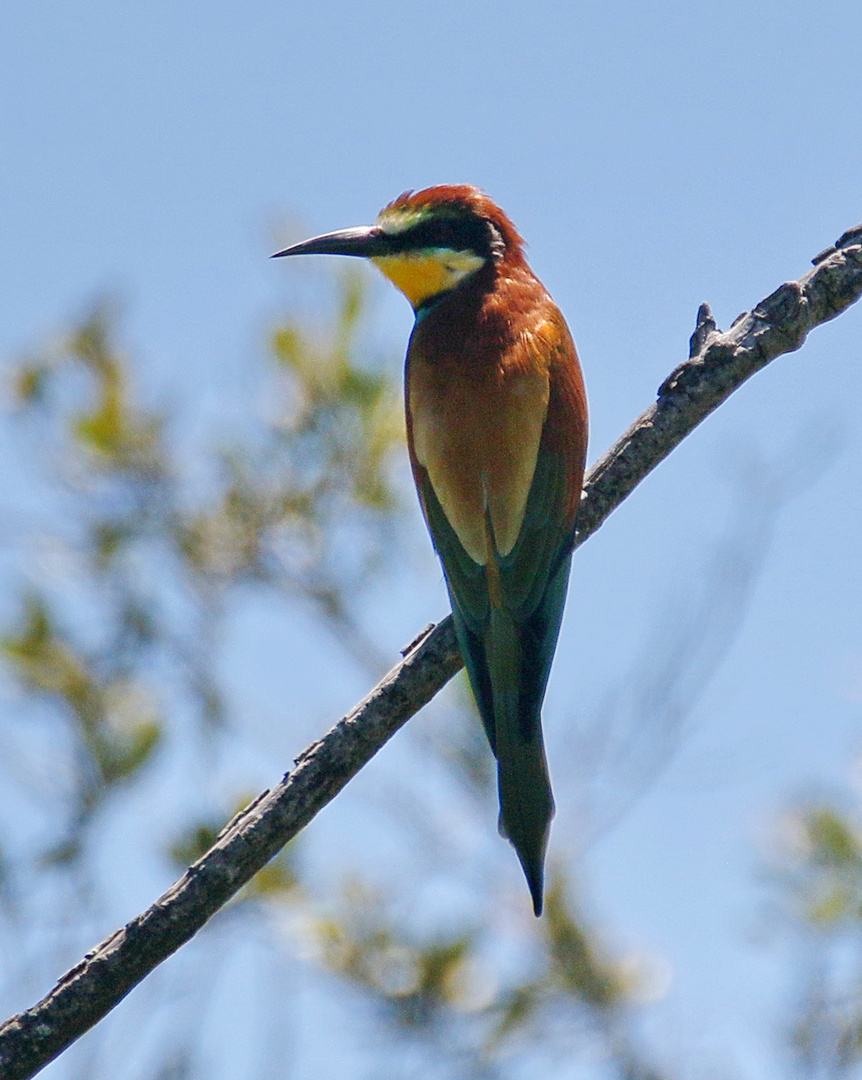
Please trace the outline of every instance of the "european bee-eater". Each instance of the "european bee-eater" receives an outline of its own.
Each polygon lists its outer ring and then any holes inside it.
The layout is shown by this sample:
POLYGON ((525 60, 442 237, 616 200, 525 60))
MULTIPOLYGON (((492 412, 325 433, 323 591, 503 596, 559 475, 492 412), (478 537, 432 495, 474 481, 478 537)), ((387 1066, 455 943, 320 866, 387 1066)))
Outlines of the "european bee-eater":
POLYGON ((566 597, 576 515, 582 488, 588 429, 586 396, 575 346, 562 314, 526 262, 521 238, 506 214, 477 188, 460 184, 404 193, 383 209, 375 224, 326 234, 282 250, 276 255, 335 254, 368 258, 405 294, 416 314, 406 358, 405 395, 410 460, 424 515, 446 577, 457 635, 483 724, 497 763, 501 831, 514 845, 528 882, 536 915, 542 911, 544 858, 554 808, 542 736, 541 711, 566 597))

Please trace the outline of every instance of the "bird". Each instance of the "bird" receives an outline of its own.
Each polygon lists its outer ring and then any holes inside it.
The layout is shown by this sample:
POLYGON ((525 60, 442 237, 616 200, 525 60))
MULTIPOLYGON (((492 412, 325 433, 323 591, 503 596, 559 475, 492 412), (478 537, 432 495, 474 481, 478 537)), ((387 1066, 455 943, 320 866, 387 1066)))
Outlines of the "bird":
POLYGON ((526 261, 523 240, 507 215, 480 188, 460 183, 404 192, 382 209, 374 224, 332 232, 292 245, 271 257, 329 254, 367 258, 408 298, 415 316, 405 364, 405 407, 409 458, 424 517, 442 567, 451 603, 455 630, 483 726, 496 761, 500 809, 499 830, 514 847, 527 882, 536 916, 542 914, 545 858, 554 806, 540 717, 564 609, 587 451, 588 417, 586 393, 577 351, 564 317, 526 261))

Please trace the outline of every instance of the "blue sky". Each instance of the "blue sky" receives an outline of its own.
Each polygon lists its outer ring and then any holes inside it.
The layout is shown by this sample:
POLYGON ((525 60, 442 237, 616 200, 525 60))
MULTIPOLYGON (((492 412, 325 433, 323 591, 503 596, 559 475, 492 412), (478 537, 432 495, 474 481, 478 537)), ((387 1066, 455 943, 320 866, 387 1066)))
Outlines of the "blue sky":
MULTIPOLYGON (((862 218, 862 71, 857 61, 862 15, 859 3, 734 2, 455 3, 423 7, 394 3, 127 3, 47 1, 7 7, 0 32, 0 354, 13 360, 106 291, 124 297, 127 345, 148 364, 143 376, 151 393, 185 398, 192 422, 236 424, 261 375, 256 356, 264 323, 292 294, 307 296, 311 263, 288 267, 266 261, 280 238, 368 222, 400 190, 441 182, 476 182, 501 203, 528 240, 532 264, 567 315, 582 354, 592 406, 591 458, 597 456, 652 399, 662 378, 684 357, 699 302, 711 301, 720 327, 807 267, 809 258, 862 218)), ((609 693, 643 680, 649 657, 697 605, 722 550, 741 561, 740 537, 764 503, 757 470, 788 485, 741 628, 690 716, 688 732, 668 765, 615 826, 582 826, 577 791, 563 804, 552 841, 562 853, 592 839, 584 861, 595 910, 627 944, 666 957, 674 976, 654 1022, 662 1044, 685 1060, 729 1061, 766 1076, 770 1035, 782 1003, 780 951, 751 943, 763 895, 755 871, 771 823, 792 794, 849 785, 862 713, 862 491, 861 487, 862 310, 852 310, 754 380, 680 448, 577 556, 565 628, 546 711, 554 774, 566 772, 573 731, 595 722, 609 693)), ((444 609, 442 586, 429 556, 426 589, 377 614, 391 650, 444 609)), ((375 334, 394 351, 402 350, 412 321, 406 303, 381 283, 375 299, 375 334)), ((321 715, 332 720, 362 687, 358 678, 332 692, 321 715)), ((616 805, 606 790, 595 805, 616 805)))

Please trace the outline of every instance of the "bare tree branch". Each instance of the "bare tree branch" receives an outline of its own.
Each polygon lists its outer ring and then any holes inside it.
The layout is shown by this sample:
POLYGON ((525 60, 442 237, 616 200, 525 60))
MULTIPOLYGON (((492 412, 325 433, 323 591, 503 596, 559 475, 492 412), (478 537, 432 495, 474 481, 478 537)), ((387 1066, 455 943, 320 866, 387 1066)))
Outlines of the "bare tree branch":
MULTIPOLYGON (((405 657, 360 704, 319 741, 308 748, 277 787, 262 794, 226 826, 214 846, 144 913, 110 936, 65 975, 45 999, 0 1026, 0 1076, 5 1080, 27 1080, 103 1017, 154 968, 179 948, 324 807, 410 717, 429 701, 462 666, 450 617, 423 634, 405 650, 405 657)), ((859 225, 814 259, 815 268, 799 281, 785 283, 723 333, 718 330, 708 304, 700 307, 687 361, 674 370, 659 389, 658 398, 591 470, 586 483, 574 544, 582 544, 655 466, 736 388, 775 357, 799 348, 812 328, 835 317, 862 295, 862 229, 859 225)))

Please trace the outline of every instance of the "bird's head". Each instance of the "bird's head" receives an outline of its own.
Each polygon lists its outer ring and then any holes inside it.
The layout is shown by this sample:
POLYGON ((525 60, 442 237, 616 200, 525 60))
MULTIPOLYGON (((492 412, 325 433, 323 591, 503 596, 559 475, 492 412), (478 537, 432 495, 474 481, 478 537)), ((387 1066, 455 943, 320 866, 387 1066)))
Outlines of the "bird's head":
POLYGON ((374 224, 329 233, 297 244, 277 253, 274 257, 303 254, 336 254, 369 258, 403 292, 416 311, 457 287, 487 265, 495 266, 523 261, 522 241, 513 224, 497 205, 477 188, 466 185, 444 185, 402 194, 382 210, 374 224))

